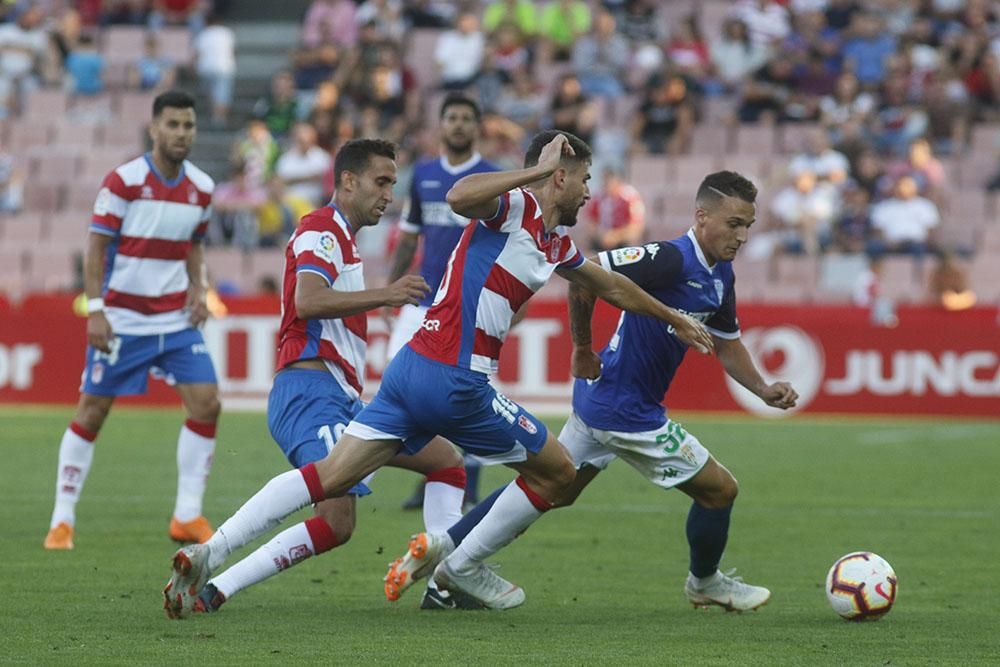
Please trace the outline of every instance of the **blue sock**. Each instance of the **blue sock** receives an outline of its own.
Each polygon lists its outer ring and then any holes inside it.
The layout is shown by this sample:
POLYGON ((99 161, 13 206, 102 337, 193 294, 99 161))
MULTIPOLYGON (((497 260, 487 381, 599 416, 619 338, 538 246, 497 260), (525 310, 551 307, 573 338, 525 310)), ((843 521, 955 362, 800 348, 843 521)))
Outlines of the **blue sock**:
POLYGON ((686 531, 690 549, 690 572, 696 577, 702 578, 714 574, 717 570, 727 542, 732 505, 722 509, 708 509, 695 502, 691 507, 687 518, 686 531))
POLYGON ((508 485, 506 484, 498 488, 468 512, 447 531, 452 540, 454 545, 457 547, 471 531, 483 518, 493 505, 501 493, 508 485))
POLYGON ((478 492, 481 468, 481 464, 466 458, 465 466, 466 474, 465 502, 478 503, 478 492))

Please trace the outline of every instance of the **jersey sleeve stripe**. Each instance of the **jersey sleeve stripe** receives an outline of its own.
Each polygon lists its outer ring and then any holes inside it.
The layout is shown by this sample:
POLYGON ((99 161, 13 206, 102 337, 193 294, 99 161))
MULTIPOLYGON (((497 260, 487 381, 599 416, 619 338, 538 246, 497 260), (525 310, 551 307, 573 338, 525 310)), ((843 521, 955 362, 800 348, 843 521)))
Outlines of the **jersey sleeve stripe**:
POLYGON ((175 241, 153 238, 143 238, 127 236, 122 236, 119 242, 118 253, 122 255, 151 259, 174 260, 185 260, 190 250, 191 241, 175 241))
POLYGON ((606 271, 610 272, 612 269, 608 251, 601 251, 597 256, 601 267, 606 271))
POLYGON ((119 229, 110 227, 105 225, 92 222, 89 227, 89 231, 109 236, 116 237, 119 235, 119 229))
POLYGON ((739 339, 742 333, 738 330, 733 332, 724 332, 720 330, 710 327, 705 326, 707 331, 714 336, 727 340, 732 340, 739 339))
POLYGON ((315 264, 299 264, 296 268, 296 273, 307 272, 315 273, 323 277, 329 285, 332 285, 334 281, 334 277, 324 268, 315 264))
POLYGON ((179 310, 184 307, 187 296, 187 290, 164 295, 159 297, 152 297, 142 296, 109 290, 103 296, 106 306, 122 308, 149 315, 179 310))
POLYGON ((570 258, 559 264, 559 268, 570 269, 576 269, 583 265, 585 260, 582 254, 574 248, 575 254, 570 258))
POLYGON ((507 218, 509 213, 511 192, 501 195, 497 212, 491 217, 480 221, 487 227, 494 230, 499 230, 507 218))

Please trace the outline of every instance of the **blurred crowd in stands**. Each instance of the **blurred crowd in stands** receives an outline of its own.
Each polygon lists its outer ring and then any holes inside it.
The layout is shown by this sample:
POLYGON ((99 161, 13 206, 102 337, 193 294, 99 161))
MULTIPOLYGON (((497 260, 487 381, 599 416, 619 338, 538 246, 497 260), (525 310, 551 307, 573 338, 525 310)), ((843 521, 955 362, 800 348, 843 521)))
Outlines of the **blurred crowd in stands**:
MULTIPOLYGON (((749 259, 837 252, 868 256, 942 254, 972 256, 997 207, 986 191, 1000 189, 996 145, 1000 116, 1000 9, 992 0, 464 0, 313 0, 302 21, 300 42, 246 115, 232 113, 236 39, 224 19, 228 4, 201 0, 50 1, 0 3, 0 95, 8 112, 17 108, 17 96, 32 87, 59 85, 82 97, 101 91, 104 79, 96 28, 123 23, 150 26, 145 55, 129 68, 126 86, 152 90, 172 85, 174 65, 158 53, 157 30, 166 24, 189 26, 194 56, 191 63, 209 101, 208 125, 225 129, 239 116, 239 136, 231 150, 231 169, 217 189, 210 243, 248 248, 282 245, 303 212, 326 202, 332 193, 332 157, 343 142, 358 136, 382 136, 401 145, 398 216, 413 159, 437 152, 437 108, 446 90, 472 93, 484 109, 480 152, 503 167, 517 165, 532 133, 548 127, 569 130, 594 145, 596 186, 581 227, 590 248, 615 247, 682 232, 693 213, 693 188, 707 172, 722 167, 748 172, 762 191, 749 259)), ((0 157, 0 208, 17 208, 19 167, 0 157)))

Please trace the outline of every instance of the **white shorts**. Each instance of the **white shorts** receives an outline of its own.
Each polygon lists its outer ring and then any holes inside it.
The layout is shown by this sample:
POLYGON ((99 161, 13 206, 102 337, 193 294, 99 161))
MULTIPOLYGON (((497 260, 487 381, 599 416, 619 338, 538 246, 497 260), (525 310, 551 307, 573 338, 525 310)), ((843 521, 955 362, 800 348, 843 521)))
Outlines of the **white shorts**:
POLYGON ((710 454, 698 440, 677 423, 670 420, 662 427, 656 430, 643 432, 623 432, 607 431, 590 428, 574 412, 569 418, 558 438, 570 454, 577 469, 587 464, 602 470, 618 457, 632 466, 654 485, 668 489, 691 479, 708 461, 710 454))
POLYGON ((391 334, 386 350, 386 362, 391 361, 403 346, 410 340, 413 335, 421 326, 427 312, 428 308, 407 304, 401 308, 391 334))

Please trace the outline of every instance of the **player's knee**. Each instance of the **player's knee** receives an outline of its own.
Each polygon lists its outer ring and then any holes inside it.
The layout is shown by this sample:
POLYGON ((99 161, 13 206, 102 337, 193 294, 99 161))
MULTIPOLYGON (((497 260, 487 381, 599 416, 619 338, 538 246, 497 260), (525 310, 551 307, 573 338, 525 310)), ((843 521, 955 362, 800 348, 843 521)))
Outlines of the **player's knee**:
POLYGON ((353 534, 356 524, 356 519, 353 513, 349 513, 338 510, 330 510, 317 512, 325 521, 335 536, 337 546, 342 545, 349 541, 353 534))
POLYGON ((572 462, 567 458, 554 466, 550 474, 550 482, 553 489, 558 491, 560 496, 565 494, 573 483, 576 477, 576 470, 572 462))
POLYGON ((197 421, 209 423, 213 423, 217 421, 221 411, 221 403, 217 394, 213 394, 201 400, 191 408, 191 417, 197 421))
POLYGON ((89 431, 95 433, 99 432, 110 411, 111 403, 98 402, 100 403, 85 403, 80 406, 75 420, 80 426, 89 431))

